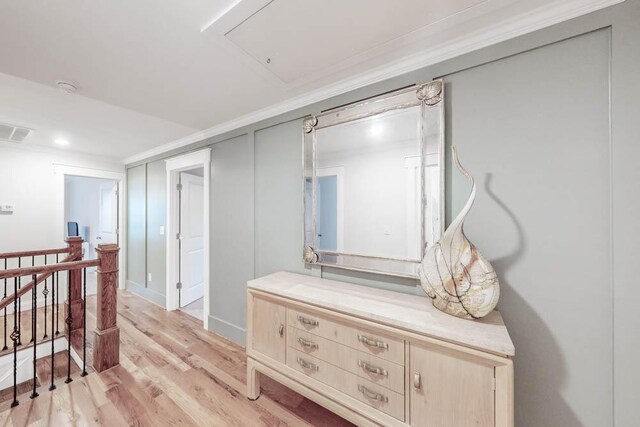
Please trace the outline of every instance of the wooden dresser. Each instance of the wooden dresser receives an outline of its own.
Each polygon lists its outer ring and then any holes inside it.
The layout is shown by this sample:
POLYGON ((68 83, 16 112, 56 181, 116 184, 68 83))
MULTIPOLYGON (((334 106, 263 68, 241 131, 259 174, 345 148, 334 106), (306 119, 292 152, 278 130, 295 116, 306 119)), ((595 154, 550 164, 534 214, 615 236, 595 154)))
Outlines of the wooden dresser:
POLYGON ((260 396, 259 372, 266 375, 358 425, 462 427, 473 426, 513 426, 513 363, 514 347, 499 313, 495 311, 480 321, 471 321, 453 317, 436 310, 426 297, 409 295, 292 273, 280 272, 248 282, 247 361, 248 375, 247 393, 250 400, 260 396))

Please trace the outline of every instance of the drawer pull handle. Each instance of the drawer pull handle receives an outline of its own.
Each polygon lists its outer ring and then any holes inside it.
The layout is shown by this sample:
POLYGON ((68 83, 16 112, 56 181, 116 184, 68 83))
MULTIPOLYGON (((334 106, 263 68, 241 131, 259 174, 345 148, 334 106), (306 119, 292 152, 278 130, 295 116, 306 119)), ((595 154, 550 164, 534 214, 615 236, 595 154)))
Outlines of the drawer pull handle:
POLYGON ((358 360, 358 366, 362 368, 366 371, 373 374, 384 376, 388 376, 388 371, 385 369, 379 367, 375 367, 362 360, 358 360))
POLYGON ((318 348, 318 344, 315 343, 304 339, 305 338, 300 337, 299 336, 297 341, 304 347, 312 349, 316 349, 318 348))
POLYGON ((382 341, 367 337, 367 336, 362 335, 358 334, 357 337, 360 342, 368 346, 373 347, 388 349, 388 344, 382 341))
POLYGON ((297 359, 297 363, 302 367, 309 370, 318 371, 319 369, 319 367, 318 366, 299 357, 297 359))
POLYGON ((306 318, 298 314, 297 319, 301 324, 312 326, 314 327, 319 326, 319 322, 316 320, 306 318))
POLYGON ((418 390, 421 388, 421 377, 420 373, 416 371, 415 373, 414 371, 413 384, 414 388, 418 390))
POLYGON ((374 400, 381 402, 388 402, 388 397, 381 394, 370 391, 369 389, 362 385, 358 385, 358 391, 359 391, 368 398, 374 400))
POLYGON ((280 337, 283 337, 284 335, 284 325, 282 324, 280 324, 279 329, 279 333, 280 337))

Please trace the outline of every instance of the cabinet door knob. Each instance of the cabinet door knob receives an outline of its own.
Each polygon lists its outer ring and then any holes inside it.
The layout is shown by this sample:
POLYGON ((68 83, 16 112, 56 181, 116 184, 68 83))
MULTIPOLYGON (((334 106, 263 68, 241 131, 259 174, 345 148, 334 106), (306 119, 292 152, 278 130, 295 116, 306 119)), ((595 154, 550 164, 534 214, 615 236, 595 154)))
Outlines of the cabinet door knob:
POLYGON ((416 371, 415 373, 414 371, 413 381, 413 385, 415 389, 419 390, 421 387, 421 377, 420 373, 416 371))
POLYGON ((282 324, 280 324, 279 329, 279 333, 280 337, 283 337, 284 335, 284 325, 282 324))

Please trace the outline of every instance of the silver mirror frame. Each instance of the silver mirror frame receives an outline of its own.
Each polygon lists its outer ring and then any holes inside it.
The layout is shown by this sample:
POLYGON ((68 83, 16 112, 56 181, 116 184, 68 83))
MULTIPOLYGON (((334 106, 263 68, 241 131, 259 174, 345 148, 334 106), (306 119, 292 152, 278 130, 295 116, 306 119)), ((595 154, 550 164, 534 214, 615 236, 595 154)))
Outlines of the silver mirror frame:
POLYGON ((418 270, 421 260, 398 259, 320 250, 315 249, 316 223, 316 187, 317 183, 315 162, 317 130, 365 118, 390 111, 417 106, 421 106, 421 184, 422 188, 421 203, 421 258, 425 255, 426 249, 438 241, 443 233, 444 225, 444 127, 445 123, 444 98, 444 81, 439 79, 420 85, 413 86, 304 118, 302 127, 304 144, 303 160, 304 242, 303 260, 306 264, 326 266, 403 277, 418 278, 418 270), (311 194, 311 203, 306 199, 308 190, 311 194), (427 180, 427 176, 436 177, 436 180, 427 180))

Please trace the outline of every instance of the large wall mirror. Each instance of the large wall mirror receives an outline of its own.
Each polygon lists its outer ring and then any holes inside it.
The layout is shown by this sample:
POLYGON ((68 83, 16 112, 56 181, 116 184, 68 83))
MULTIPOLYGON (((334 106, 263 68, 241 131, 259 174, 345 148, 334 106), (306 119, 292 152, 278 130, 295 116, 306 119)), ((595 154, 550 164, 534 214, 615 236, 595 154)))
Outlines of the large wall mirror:
POLYGON ((308 117, 303 122, 304 146, 305 262, 406 277, 417 277, 418 266, 426 249, 440 238, 443 229, 444 149, 444 86, 442 80, 436 80, 425 84, 404 89, 308 117))

